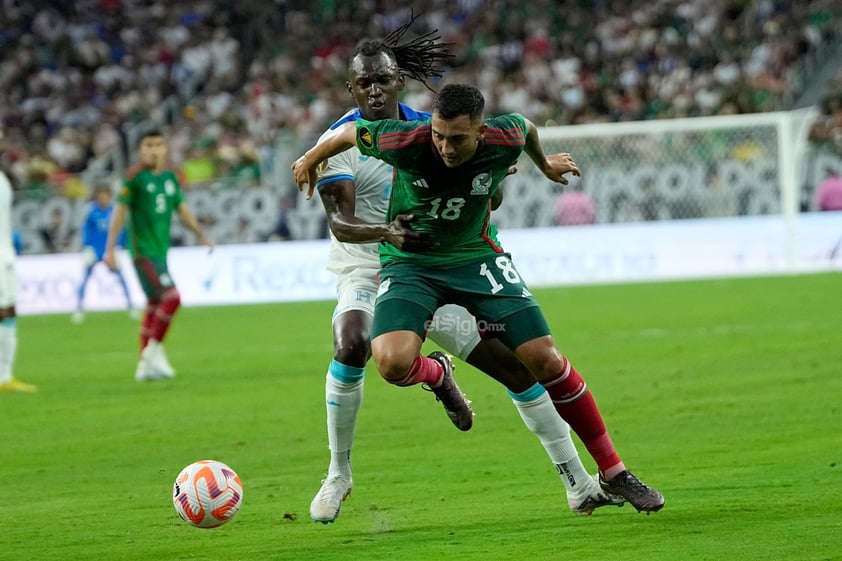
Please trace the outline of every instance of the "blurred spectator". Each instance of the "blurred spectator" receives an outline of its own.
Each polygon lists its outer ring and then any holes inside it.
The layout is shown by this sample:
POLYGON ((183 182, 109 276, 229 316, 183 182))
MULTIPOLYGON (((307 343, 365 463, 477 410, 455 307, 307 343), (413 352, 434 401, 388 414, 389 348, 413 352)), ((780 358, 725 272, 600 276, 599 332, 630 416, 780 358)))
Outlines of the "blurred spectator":
POLYGON ((267 237, 267 241, 287 241, 292 239, 289 216, 290 211, 294 206, 294 200, 290 197, 283 197, 280 202, 278 212, 278 218, 274 228, 267 237))
POLYGON ((233 162, 227 174, 238 186, 251 186, 260 184, 261 174, 259 155, 251 142, 245 141, 234 151, 233 162))
POLYGON ((55 175, 58 170, 58 166, 50 160, 40 155, 34 155, 27 163, 25 169, 25 180, 22 190, 29 197, 45 198, 58 193, 58 188, 51 180, 55 175))
POLYGON ((593 199, 578 186, 576 187, 568 187, 559 195, 556 205, 556 221, 558 225, 566 226, 590 224, 594 223, 595 215, 595 205, 593 199))
POLYGON ((842 178, 839 174, 832 170, 827 170, 827 176, 817 187, 815 197, 816 209, 823 211, 838 211, 842 210, 842 178))
POLYGON ((820 107, 821 114, 812 125, 809 136, 811 142, 822 149, 842 157, 842 68, 839 73, 829 86, 820 107))
POLYGON ((68 226, 68 222, 65 218, 61 209, 57 208, 50 213, 50 222, 40 229, 39 233, 48 252, 53 253, 60 253, 65 252, 71 249, 76 230, 68 226))
POLYGON ((215 141, 211 138, 205 137, 194 141, 181 168, 186 188, 208 182, 218 176, 217 162, 214 157, 215 141))

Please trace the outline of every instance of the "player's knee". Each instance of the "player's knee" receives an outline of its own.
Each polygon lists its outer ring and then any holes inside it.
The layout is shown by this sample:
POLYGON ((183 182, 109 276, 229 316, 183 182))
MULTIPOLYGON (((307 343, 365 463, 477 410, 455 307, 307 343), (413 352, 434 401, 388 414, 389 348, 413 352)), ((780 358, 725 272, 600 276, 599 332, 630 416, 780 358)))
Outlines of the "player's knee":
POLYGON ((350 335, 344 335, 336 340, 334 346, 334 359, 343 364, 360 367, 364 366, 370 355, 370 343, 367 334, 363 333, 358 333, 350 335))
POLYGON ((167 301, 172 303, 172 304, 177 306, 181 304, 181 297, 179 291, 174 288, 164 293, 163 300, 167 301))
POLYGON ((176 288, 172 288, 161 294, 159 305, 165 312, 171 315, 181 306, 181 299, 180 294, 176 288))
POLYGON ((375 365, 382 378, 390 382, 395 382, 405 378, 412 364, 412 360, 408 360, 396 353, 390 352, 386 352, 378 356, 375 354, 375 365))
POLYGON ((415 359, 416 355, 404 351, 402 348, 385 345, 380 345, 376 347, 373 343, 372 352, 376 367, 382 378, 387 381, 393 383, 404 379, 409 371, 415 359))
POLYGON ((411 331, 398 331, 380 335, 374 338, 371 343, 372 356, 378 371, 383 379, 391 383, 396 383, 405 379, 420 351, 422 342, 421 337, 411 331))
POLYGON ((519 346, 517 350, 517 355, 539 381, 554 377, 558 375, 565 365, 565 361, 561 353, 557 348, 550 337, 548 336, 532 340, 519 346))

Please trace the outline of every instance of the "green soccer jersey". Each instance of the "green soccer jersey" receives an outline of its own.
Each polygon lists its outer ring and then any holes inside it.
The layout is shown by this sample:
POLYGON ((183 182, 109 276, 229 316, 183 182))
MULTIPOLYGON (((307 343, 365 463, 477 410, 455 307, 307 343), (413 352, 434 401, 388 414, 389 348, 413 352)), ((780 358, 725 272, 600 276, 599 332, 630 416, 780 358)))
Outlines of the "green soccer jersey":
POLYGON ((490 222, 491 207, 490 200, 524 148, 527 131, 526 121, 519 114, 510 114, 485 120, 488 127, 485 137, 472 159, 456 168, 446 167, 432 142, 430 120, 414 121, 383 120, 375 121, 356 120, 357 145, 362 154, 379 158, 395 167, 387 220, 393 220, 396 215, 410 213, 416 217, 411 227, 415 230, 430 232, 438 245, 434 249, 421 253, 405 252, 386 242, 380 245, 381 264, 385 265, 394 261, 409 261, 433 267, 441 267, 481 258, 489 254, 504 252, 497 241, 497 230, 490 222))
POLYGON ((123 181, 123 187, 118 196, 117 201, 128 206, 129 214, 127 229, 128 235, 128 248, 134 258, 142 256, 164 262, 170 245, 170 229, 173 211, 183 202, 183 194, 176 176, 170 169, 157 174, 144 169, 123 181))

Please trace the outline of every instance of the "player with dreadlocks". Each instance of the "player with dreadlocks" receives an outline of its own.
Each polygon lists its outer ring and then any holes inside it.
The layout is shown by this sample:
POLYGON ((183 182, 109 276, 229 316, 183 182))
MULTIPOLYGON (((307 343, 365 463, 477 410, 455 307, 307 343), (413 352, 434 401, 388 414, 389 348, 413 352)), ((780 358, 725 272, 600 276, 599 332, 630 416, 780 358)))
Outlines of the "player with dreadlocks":
MULTIPOLYGON (((364 368, 370 356, 370 332, 378 286, 377 277, 379 269, 378 244, 387 243, 408 251, 423 251, 433 243, 423 233, 411 230, 412 215, 401 215, 385 224, 393 169, 375 158, 364 158, 355 147, 324 163, 315 186, 325 207, 332 240, 327 269, 337 274, 337 304, 333 317, 334 354, 326 376, 326 400, 328 439, 331 458, 328 473, 311 504, 310 513, 314 521, 328 523, 336 519, 343 501, 352 491, 352 476, 350 458, 358 412, 362 403, 364 368)), ((475 320, 464 308, 452 305, 441 308, 429 324, 428 338, 505 385, 527 427, 538 436, 565 484, 569 506, 576 514, 591 514, 596 507, 625 502, 623 498, 604 493, 582 465, 569 434, 569 426, 560 418, 547 392, 505 346, 495 338, 481 340, 475 320)), ((416 17, 381 40, 361 40, 350 61, 347 88, 357 105, 336 122, 325 135, 344 124, 361 118, 372 121, 386 119, 418 120, 429 116, 397 101, 407 76, 431 88, 427 81, 442 74, 442 66, 453 58, 435 30, 403 44, 401 39, 416 17)), ((453 366, 448 355, 438 352, 419 358, 405 384, 424 382, 442 403, 453 424, 462 431, 470 430, 474 418, 470 406, 453 379, 453 366)))

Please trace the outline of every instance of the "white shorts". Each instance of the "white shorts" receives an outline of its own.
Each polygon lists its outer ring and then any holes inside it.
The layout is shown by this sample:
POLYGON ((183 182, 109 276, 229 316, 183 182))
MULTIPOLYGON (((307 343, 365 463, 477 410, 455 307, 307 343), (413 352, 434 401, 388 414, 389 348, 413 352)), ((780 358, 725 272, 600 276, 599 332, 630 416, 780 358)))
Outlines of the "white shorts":
POLYGON ((5 308, 15 306, 17 298, 18 286, 14 255, 5 256, 0 254, 0 308, 5 308))
POLYGON ((449 353, 465 360, 481 340, 477 327, 476 318, 469 313, 465 308, 454 304, 447 304, 437 310, 427 331, 427 337, 449 353))
MULTIPOLYGON (((454 304, 447 304, 437 310, 427 332, 427 337, 447 352, 464 360, 479 343, 480 338, 475 319, 465 308, 454 304)), ((354 310, 364 312, 373 318, 378 285, 377 278, 378 269, 369 269, 361 268, 345 274, 341 275, 337 283, 337 303, 333 315, 333 319, 345 312, 354 310)))
POLYGON ((364 312, 373 318, 375 301, 378 287, 377 277, 378 269, 360 268, 344 274, 340 275, 336 288, 337 294, 337 304, 333 314, 334 318, 345 312, 355 310, 364 312))

